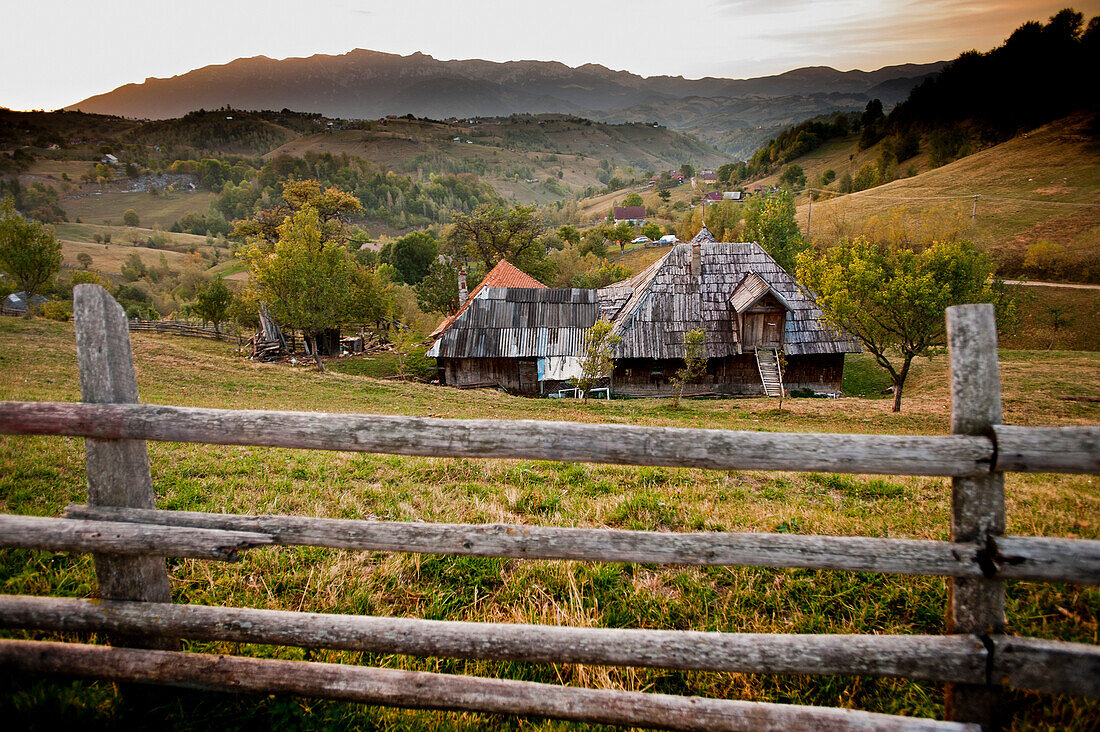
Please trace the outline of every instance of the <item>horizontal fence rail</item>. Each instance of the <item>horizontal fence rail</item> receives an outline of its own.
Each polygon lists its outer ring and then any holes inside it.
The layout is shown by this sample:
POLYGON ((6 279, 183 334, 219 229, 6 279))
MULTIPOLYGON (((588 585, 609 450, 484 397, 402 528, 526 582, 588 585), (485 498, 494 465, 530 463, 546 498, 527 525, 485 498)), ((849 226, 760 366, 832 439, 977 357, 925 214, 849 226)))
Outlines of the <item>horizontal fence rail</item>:
POLYGON ((994 425, 993 430, 997 447, 996 470, 1010 472, 1100 473, 1100 427, 1025 427, 994 425))
POLYGON ((418 656, 543 663, 576 663, 721 672, 780 674, 857 675, 977 683, 986 681, 987 650, 979 638, 968 636, 892 635, 799 635, 589 628, 508 623, 461 622, 153 603, 96 601, 0 595, 0 624, 7 627, 68 632, 93 632, 162 635, 208 641, 217 640, 418 656))
POLYGON ((509 458, 727 469, 764 469, 887 474, 972 475, 989 472, 994 448, 987 438, 967 436, 913 436, 774 433, 558 422, 444 419, 397 416, 209 409, 137 404, 104 404, 29 402, 0 402, 0 433, 79 436, 106 439, 132 439, 386 453, 442 457, 509 458))
POLYGON ((983 638, 966 635, 773 634, 647 630, 449 621, 170 604, 0 595, 0 626, 32 630, 161 635, 204 641, 225 641, 417 656, 539 663, 575 663, 737 673, 843 675, 910 678, 938 682, 985 683, 991 675, 1012 688, 1100 698, 1100 646, 1002 635, 988 637, 997 651, 992 663, 983 638))
POLYGON ((240 537, 264 536, 269 543, 361 550, 519 558, 711 566, 750 566, 880 572, 896 574, 963 577, 999 576, 1004 578, 1100 584, 1100 541, 1052 539, 1040 537, 998 537, 985 546, 945 541, 762 533, 701 532, 681 533, 497 524, 440 524, 268 515, 257 516, 72 505, 65 510, 68 517, 95 521, 132 522, 170 527, 216 530, 240 537))
MULTIPOLYGON (((4 402, 0 404, 0 433, 50 435, 257 446, 446 457, 531 459, 734 470, 777 470, 937 476, 972 476, 1006 468, 993 465, 995 449, 991 438, 963 434, 942 436, 766 432, 521 420, 449 419, 397 416, 216 409, 137 404, 97 404, 58 402, 4 402)), ((1100 427, 1015 428, 1012 463, 1027 466, 1027 471, 1100 472, 1100 427)))
POLYGON ((216 529, 177 527, 165 525, 11 515, 0 515, 0 546, 75 552, 89 552, 130 555, 154 554, 166 556, 236 562, 239 550, 275 543, 269 535, 216 529))
POLYGON ((227 341, 236 341, 237 337, 236 333, 229 333, 192 324, 169 321, 131 321, 127 322, 129 330, 135 332, 151 332, 192 337, 199 337, 227 341))
POLYGON ((732 732, 837 730, 900 732, 935 731, 978 732, 979 726, 843 709, 677 696, 661 694, 579 688, 527 682, 313 662, 285 661, 36 641, 0 640, 0 666, 16 671, 96 678, 117 682, 148 682, 217 691, 291 694, 387 706, 534 716, 565 720, 696 732, 719 731, 732 732))

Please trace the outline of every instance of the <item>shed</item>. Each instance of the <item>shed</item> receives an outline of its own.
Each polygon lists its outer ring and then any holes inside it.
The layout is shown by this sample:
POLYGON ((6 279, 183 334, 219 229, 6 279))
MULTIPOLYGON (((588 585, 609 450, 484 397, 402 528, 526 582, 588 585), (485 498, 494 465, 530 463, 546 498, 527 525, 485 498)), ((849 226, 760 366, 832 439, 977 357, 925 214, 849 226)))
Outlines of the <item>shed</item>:
POLYGON ((511 287, 533 289, 545 289, 547 286, 502 259, 489 272, 468 297, 459 302, 459 307, 454 314, 446 317, 429 336, 430 339, 438 339, 463 312, 470 302, 486 287, 511 287))
POLYGON ((441 384, 460 387, 499 386, 516 393, 534 395, 558 388, 563 382, 580 375, 580 364, 584 354, 584 332, 596 322, 599 309, 596 290, 499 287, 483 287, 478 290, 425 355, 436 358, 441 384))
MULTIPOLYGON (((3 308, 4 312, 23 314, 27 312, 27 300, 25 291, 19 291, 8 295, 3 301, 3 308)), ((44 297, 39 295, 35 295, 30 298, 31 306, 36 309, 40 309, 48 300, 44 297)))

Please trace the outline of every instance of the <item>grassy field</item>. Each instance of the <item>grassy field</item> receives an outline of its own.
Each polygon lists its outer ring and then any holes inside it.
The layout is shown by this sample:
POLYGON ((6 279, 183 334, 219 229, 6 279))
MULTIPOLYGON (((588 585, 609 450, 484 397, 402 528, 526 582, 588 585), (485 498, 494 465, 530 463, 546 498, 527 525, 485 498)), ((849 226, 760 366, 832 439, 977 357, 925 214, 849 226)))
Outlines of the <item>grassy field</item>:
MULTIPOLYGON (((812 203, 811 236, 826 242, 876 229, 882 234, 901 229, 919 237, 922 232, 955 233, 975 241, 1000 257, 1020 253, 1029 245, 1045 238, 1072 251, 1093 250, 1100 246, 1100 193, 1100 155, 1087 130, 1089 122, 1078 116, 1044 126, 1031 132, 937 168, 929 169, 925 153, 901 166, 914 166, 919 174, 855 194, 812 203), (974 209, 973 195, 979 195, 976 219, 972 220, 974 209)), ((853 141, 834 141, 798 161, 812 182, 825 168, 832 167, 839 176, 877 157, 877 147, 858 153, 853 141)), ((807 197, 801 195, 797 219, 805 232, 807 223, 807 197)))
POLYGON ((64 267, 83 268, 76 258, 83 252, 92 257, 91 269, 107 274, 120 274, 122 266, 135 252, 147 267, 159 266, 162 258, 173 269, 181 269, 188 260, 188 255, 172 251, 154 249, 124 244, 101 244, 61 240, 64 267))
POLYGON ((208 211, 215 195, 207 190, 184 193, 167 193, 154 197, 147 193, 132 193, 108 192, 76 198, 62 199, 61 204, 70 220, 75 222, 78 217, 85 223, 105 224, 109 223, 120 224, 125 210, 132 209, 138 214, 141 224, 146 227, 157 226, 162 229, 167 229, 176 221, 188 213, 202 214, 208 211))
MULTIPOLYGON (((945 479, 641 468, 545 462, 417 458, 150 442, 150 457, 159 508, 443 522, 498 522, 668 530, 780 531, 947 539, 950 487, 945 479)), ((602 626, 774 632, 944 633, 945 580, 835 572, 738 568, 683 569, 656 566, 418 556, 295 548, 251 550, 237 565, 171 559, 169 566, 175 602, 433 618, 602 626)), ((446 417, 526 418, 760 430, 946 433, 949 417, 945 355, 917 362, 901 415, 891 414, 878 372, 864 355, 850 360, 845 389, 871 398, 785 401, 782 413, 765 399, 691 401, 675 411, 663 400, 619 400, 596 403, 516 398, 491 390, 472 392, 241 360, 229 344, 136 333, 135 362, 143 402, 183 405, 400 414, 446 417)), ((129 706, 110 684, 0 679, 0 704, 16 727, 159 725, 173 728, 412 729, 580 729, 584 726, 285 699, 159 691, 148 709, 129 706)), ((189 641, 185 647, 275 658, 320 660, 719 697, 832 705, 915 715, 942 715, 942 689, 933 684, 883 679, 688 673, 564 665, 469 662, 189 641)), ((1014 424, 1100 423, 1100 353, 1002 351, 1005 421, 1014 424)), ((0 437, 0 511, 57 516, 66 504, 84 501, 83 441, 77 439, 0 437)), ((3 317, 0 321, 0 400, 78 400, 79 392, 71 325, 3 317)), ((1010 475, 1006 480, 1009 533, 1100 538, 1100 484, 1091 476, 1010 475)), ((1100 588, 1012 582, 1008 584, 1008 625, 1013 632, 1097 644, 1100 588)), ((91 557, 9 549, 0 551, 0 580, 6 593, 95 596, 91 557)), ((1095 729, 1100 702, 1013 692, 1006 701, 1019 729, 1095 729)), ((384 362, 362 368, 384 376, 384 362)), ((9 632, 7 637, 48 637, 37 633, 9 632)))
POLYGON ((1100 327, 1096 327, 1100 319, 1100 289, 1084 289, 1038 286, 1012 286, 1009 291, 1020 300, 1022 319, 1017 333, 1004 341, 1008 347, 1040 349, 1055 348, 1094 351, 1100 351, 1100 327), (1059 314, 1066 322, 1055 329, 1055 314, 1059 314))

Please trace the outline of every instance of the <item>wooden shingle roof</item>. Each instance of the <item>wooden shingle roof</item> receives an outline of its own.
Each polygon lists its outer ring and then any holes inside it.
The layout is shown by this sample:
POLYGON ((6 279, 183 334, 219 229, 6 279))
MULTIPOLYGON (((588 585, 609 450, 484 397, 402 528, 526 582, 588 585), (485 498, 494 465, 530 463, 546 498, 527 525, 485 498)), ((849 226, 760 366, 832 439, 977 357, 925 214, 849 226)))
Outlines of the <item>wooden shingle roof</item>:
POLYGON ((754 272, 749 272, 744 277, 741 282, 735 289, 730 298, 730 304, 738 314, 742 314, 755 304, 768 293, 772 294, 778 302, 789 311, 793 310, 784 297, 773 289, 766 281, 754 272))
POLYGON ((730 303, 731 296, 750 272, 768 286, 791 309, 785 321, 784 351, 791 355, 859 352, 859 347, 847 334, 836 332, 823 322, 821 312, 813 303, 810 295, 756 243, 716 243, 708 232, 701 232, 691 243, 676 245, 662 258, 634 277, 600 290, 600 310, 612 320, 614 331, 623 338, 615 354, 620 358, 668 359, 683 358, 684 333, 694 329, 705 330, 706 357, 723 357, 741 353, 735 310, 730 303), (697 240, 700 248, 701 277, 691 276, 691 248, 697 240))

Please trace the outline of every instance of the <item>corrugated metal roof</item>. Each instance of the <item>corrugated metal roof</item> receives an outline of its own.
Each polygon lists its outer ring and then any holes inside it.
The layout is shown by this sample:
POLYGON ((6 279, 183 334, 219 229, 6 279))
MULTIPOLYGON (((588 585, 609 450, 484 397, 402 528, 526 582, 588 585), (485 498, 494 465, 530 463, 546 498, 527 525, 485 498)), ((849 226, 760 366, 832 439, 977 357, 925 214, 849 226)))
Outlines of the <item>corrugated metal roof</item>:
POLYGON ((601 312, 612 313, 613 330, 623 338, 616 355, 621 358, 682 359, 684 332, 702 328, 706 334, 706 355, 714 358, 740 353, 736 311, 730 305, 730 297, 751 273, 789 307, 784 336, 784 351, 790 355, 859 352, 859 346, 846 334, 836 332, 825 324, 810 295, 756 243, 717 243, 704 227, 691 243, 676 245, 662 258, 635 277, 599 290, 601 312), (700 247, 701 277, 691 276, 691 247, 697 240, 700 247))
POLYGON ((584 332, 596 322, 599 312, 596 291, 579 289, 544 289, 487 287, 464 310, 427 353, 430 357, 465 358, 494 358, 572 356, 584 355, 584 332))
POLYGON ((430 334, 429 338, 438 338, 463 312, 485 287, 511 287, 531 289, 548 289, 547 286, 502 259, 493 267, 482 281, 469 295, 466 302, 458 310, 455 314, 444 318, 434 331, 430 334))

